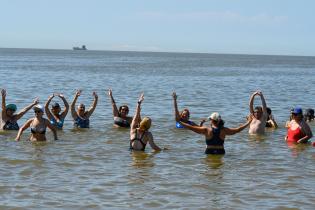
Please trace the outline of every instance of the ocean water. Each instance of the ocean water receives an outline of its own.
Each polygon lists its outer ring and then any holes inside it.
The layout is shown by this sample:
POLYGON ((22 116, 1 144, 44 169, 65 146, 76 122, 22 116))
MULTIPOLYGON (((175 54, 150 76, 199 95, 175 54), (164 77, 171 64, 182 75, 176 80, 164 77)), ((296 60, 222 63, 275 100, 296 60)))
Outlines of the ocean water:
MULTIPOLYGON (((76 89, 83 89, 82 96, 77 100, 89 106, 92 102, 92 92, 96 91, 99 96, 99 103, 91 119, 91 128, 84 131, 73 130, 70 114, 66 118, 64 129, 58 133, 59 141, 53 141, 51 131, 47 133, 48 141, 44 143, 31 143, 27 140, 30 134, 29 130, 25 131, 20 142, 14 142, 16 132, 0 132, 0 209, 260 209, 313 209, 315 201, 315 148, 309 145, 292 146, 285 143, 284 138, 286 131, 284 126, 289 116, 290 108, 298 105, 304 108, 315 108, 315 57, 200 54, 175 53, 47 50, 19 49, 0 49, 0 88, 7 89, 7 103, 16 103, 19 109, 31 103, 35 97, 40 97, 40 103, 44 104, 50 94, 56 92, 63 93, 70 104, 76 89), (223 157, 206 156, 204 152, 205 146, 204 137, 187 130, 177 130, 174 123, 172 92, 177 91, 179 109, 189 108, 192 120, 197 122, 215 111, 219 112, 226 123, 226 127, 235 127, 244 122, 249 111, 248 104, 251 93, 257 90, 261 90, 279 125, 278 130, 268 130, 264 136, 249 136, 246 129, 240 133, 226 138, 225 145, 227 155, 223 157), (161 152, 153 152, 148 145, 146 152, 129 152, 129 130, 113 128, 111 104, 107 95, 107 89, 111 87, 117 104, 128 104, 130 109, 129 115, 133 115, 139 94, 144 91, 145 97, 142 107, 142 116, 149 116, 153 119, 151 131, 158 146, 169 148, 161 152)), ((31 110, 19 122, 20 126, 34 114, 31 110)), ((311 129, 315 134, 315 123, 310 123, 311 129)), ((254 104, 261 104, 258 98, 254 104)), ((62 103, 57 98, 52 101, 62 103)))

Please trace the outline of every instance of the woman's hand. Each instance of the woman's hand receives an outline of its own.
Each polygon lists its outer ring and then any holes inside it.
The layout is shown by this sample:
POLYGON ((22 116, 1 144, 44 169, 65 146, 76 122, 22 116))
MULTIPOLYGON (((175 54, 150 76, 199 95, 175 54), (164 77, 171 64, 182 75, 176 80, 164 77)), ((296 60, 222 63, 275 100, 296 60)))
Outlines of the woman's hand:
POLYGON ((33 104, 36 105, 39 103, 39 98, 37 97, 33 100, 33 104))
POLYGON ((75 96, 78 97, 81 95, 82 91, 83 90, 78 89, 80 90, 77 90, 75 96))
POLYGON ((58 96, 62 99, 64 99, 65 98, 63 94, 58 94, 58 96))
POLYGON ((2 97, 6 97, 6 90, 4 89, 2 89, 1 92, 2 97))
POLYGON ((177 100, 177 96, 175 90, 172 95, 174 100, 177 100))
POLYGON ((112 89, 110 88, 109 87, 108 94, 111 98, 112 96, 112 89))
POLYGON ((138 100, 138 103, 141 104, 144 99, 144 93, 141 93, 141 94, 138 100))

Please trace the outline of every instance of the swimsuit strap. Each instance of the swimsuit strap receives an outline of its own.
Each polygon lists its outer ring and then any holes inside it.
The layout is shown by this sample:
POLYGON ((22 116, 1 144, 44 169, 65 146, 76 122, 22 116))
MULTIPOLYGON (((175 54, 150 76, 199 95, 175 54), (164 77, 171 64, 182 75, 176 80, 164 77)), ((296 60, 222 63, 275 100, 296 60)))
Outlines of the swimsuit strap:
POLYGON ((142 141, 144 137, 146 132, 144 132, 142 136, 140 137, 142 138, 138 138, 138 129, 136 129, 136 131, 135 138, 131 139, 130 142, 130 149, 133 149, 132 144, 135 140, 137 140, 142 144, 143 148, 142 150, 144 151, 146 146, 146 144, 142 141))

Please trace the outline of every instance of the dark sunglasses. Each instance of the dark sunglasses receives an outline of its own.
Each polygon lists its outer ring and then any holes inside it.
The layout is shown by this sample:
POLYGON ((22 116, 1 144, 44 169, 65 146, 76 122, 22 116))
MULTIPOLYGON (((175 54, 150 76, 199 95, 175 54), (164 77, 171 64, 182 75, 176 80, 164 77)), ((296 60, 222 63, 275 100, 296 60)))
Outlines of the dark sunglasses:
POLYGON ((35 110, 34 113, 41 113, 43 112, 39 110, 35 110))

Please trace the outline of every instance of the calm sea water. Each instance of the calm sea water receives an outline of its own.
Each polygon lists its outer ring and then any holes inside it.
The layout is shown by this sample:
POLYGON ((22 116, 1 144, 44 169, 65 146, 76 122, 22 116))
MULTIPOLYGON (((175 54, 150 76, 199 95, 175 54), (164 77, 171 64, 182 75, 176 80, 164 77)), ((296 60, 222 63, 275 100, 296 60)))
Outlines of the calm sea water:
MULTIPOLYGON (((67 116, 64 130, 58 133, 60 141, 53 141, 49 131, 47 143, 31 143, 26 141, 30 134, 29 130, 24 131, 21 142, 14 142, 16 132, 0 132, 0 209, 164 209, 313 209, 315 201, 315 148, 308 145, 290 147, 283 141, 286 131, 283 127, 289 115, 290 108, 299 105, 305 108, 315 108, 315 57, 196 54, 86 51, 11 49, 0 49, 0 88, 7 88, 7 103, 16 103, 19 109, 31 103, 34 97, 39 96, 41 104, 54 92, 62 92, 70 103, 76 90, 80 88, 84 91, 78 101, 90 105, 92 101, 92 91, 99 93, 99 103, 91 119, 91 129, 79 132, 73 130, 70 115, 67 116), (246 129, 241 133, 226 138, 225 146, 227 154, 221 158, 204 155, 205 142, 204 137, 187 130, 174 130, 173 106, 171 94, 174 89, 178 93, 179 108, 189 107, 192 120, 197 121, 215 111, 220 112, 228 127, 233 127, 245 122, 245 117, 248 113, 248 102, 250 94, 257 89, 262 90, 280 128, 274 131, 269 129, 265 136, 257 137, 249 136, 246 129), (111 87, 117 104, 128 103, 132 116, 139 94, 144 90, 145 96, 142 113, 153 118, 152 130, 156 143, 160 146, 170 149, 156 154, 149 147, 145 153, 128 151, 129 143, 129 130, 112 128, 112 112, 106 90, 111 87)), ((18 122, 21 125, 34 114, 29 112, 18 122)), ((315 134, 315 122, 310 126, 315 134)), ((254 104, 261 104, 258 99, 254 104)))

